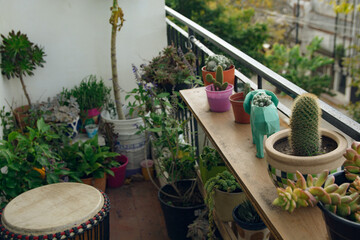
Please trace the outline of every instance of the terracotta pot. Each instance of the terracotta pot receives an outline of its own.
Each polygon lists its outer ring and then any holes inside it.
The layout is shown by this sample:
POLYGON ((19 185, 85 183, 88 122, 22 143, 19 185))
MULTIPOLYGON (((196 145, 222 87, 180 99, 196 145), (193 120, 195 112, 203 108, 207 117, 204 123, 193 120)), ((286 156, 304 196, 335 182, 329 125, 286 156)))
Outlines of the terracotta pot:
POLYGON ((333 173, 341 170, 341 167, 344 161, 343 152, 344 154, 348 145, 347 141, 343 136, 336 132, 321 128, 321 135, 329 138, 335 141, 337 145, 336 149, 327 153, 314 156, 298 156, 290 155, 277 151, 274 147, 275 143, 282 140, 286 142, 291 130, 289 129, 282 130, 272 135, 266 139, 264 146, 266 153, 266 158, 268 165, 268 172, 275 185, 281 187, 286 187, 287 179, 290 179, 296 181, 296 170, 300 171, 303 175, 310 174, 315 177, 326 169, 333 173))
MULTIPOLYGON (((234 85, 235 75, 235 68, 233 64, 230 68, 231 69, 225 70, 223 71, 224 81, 224 82, 228 82, 229 84, 234 85)), ((216 72, 213 72, 205 70, 205 66, 201 68, 202 72, 202 75, 205 86, 211 85, 210 84, 210 83, 206 81, 206 75, 209 74, 211 74, 215 79, 216 72)))
POLYGON ((245 124, 249 124, 250 122, 250 116, 249 114, 245 112, 243 105, 245 97, 243 92, 239 92, 234 94, 229 97, 232 107, 235 118, 235 122, 238 123, 245 124))
POLYGON ((105 173, 103 178, 89 178, 81 179, 84 184, 90 185, 104 192, 105 192, 106 188, 106 175, 105 173))
POLYGON ((220 221, 227 222, 233 221, 232 213, 234 208, 238 205, 246 200, 246 196, 244 192, 234 192, 230 193, 221 191, 217 189, 215 189, 214 199, 215 207, 216 214, 220 221))
POLYGON ((13 113, 17 122, 18 126, 22 129, 29 125, 27 124, 26 123, 28 116, 29 118, 29 114, 28 112, 30 108, 30 106, 29 105, 25 105, 14 109, 13 113))

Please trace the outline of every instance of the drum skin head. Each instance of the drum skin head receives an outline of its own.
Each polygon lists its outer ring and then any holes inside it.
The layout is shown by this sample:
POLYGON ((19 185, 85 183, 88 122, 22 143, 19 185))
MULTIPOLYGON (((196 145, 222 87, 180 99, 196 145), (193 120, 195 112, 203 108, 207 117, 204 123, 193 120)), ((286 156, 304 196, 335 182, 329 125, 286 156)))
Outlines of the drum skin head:
POLYGON ((104 198, 101 192, 94 187, 80 183, 56 183, 33 189, 18 196, 9 203, 5 208, 2 215, 2 224, 9 230, 18 234, 29 235, 45 235, 57 232, 61 232, 78 226, 96 215, 102 208, 104 204, 104 198))

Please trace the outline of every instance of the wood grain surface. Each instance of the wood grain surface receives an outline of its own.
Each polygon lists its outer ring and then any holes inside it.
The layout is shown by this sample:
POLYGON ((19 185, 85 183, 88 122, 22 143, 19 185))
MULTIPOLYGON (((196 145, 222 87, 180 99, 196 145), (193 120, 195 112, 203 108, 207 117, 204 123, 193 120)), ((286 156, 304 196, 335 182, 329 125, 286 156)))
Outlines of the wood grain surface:
POLYGON ((227 166, 233 173, 239 182, 248 197, 273 235, 277 239, 287 239, 291 240, 302 239, 328 239, 325 223, 322 216, 321 210, 318 207, 297 209, 291 214, 284 211, 277 207, 272 206, 272 202, 276 197, 276 188, 269 176, 267 170, 267 165, 265 159, 256 158, 256 149, 252 142, 251 129, 250 124, 239 124, 235 123, 232 109, 224 113, 215 113, 210 111, 204 87, 192 89, 181 90, 180 94, 213 144, 219 151, 227 166))

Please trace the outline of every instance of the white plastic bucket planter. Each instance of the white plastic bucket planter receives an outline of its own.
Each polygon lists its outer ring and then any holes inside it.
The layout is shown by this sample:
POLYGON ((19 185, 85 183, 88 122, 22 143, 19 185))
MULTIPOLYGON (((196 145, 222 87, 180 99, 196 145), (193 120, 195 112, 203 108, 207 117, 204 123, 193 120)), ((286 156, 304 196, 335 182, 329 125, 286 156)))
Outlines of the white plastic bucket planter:
MULTIPOLYGON (((126 175, 129 176, 141 172, 140 162, 145 160, 145 147, 146 143, 145 134, 136 134, 139 130, 139 126, 144 126, 144 123, 141 117, 136 118, 123 120, 113 119, 110 118, 110 114, 106 111, 101 112, 101 117, 104 122, 108 122, 114 124, 114 133, 118 135, 117 141, 115 147, 115 151, 119 153, 123 154, 127 156, 129 161, 126 171, 126 175)), ((127 112, 126 109, 124 109, 125 116, 127 112)))

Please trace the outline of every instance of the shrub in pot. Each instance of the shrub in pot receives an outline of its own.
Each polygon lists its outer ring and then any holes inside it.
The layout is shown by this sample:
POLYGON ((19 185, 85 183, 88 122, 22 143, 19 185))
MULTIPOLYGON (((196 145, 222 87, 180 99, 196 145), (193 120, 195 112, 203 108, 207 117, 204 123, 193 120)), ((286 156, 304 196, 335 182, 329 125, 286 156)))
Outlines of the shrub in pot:
POLYGON ((244 106, 243 106, 246 95, 251 91, 250 84, 248 83, 244 83, 243 86, 242 91, 235 93, 229 97, 229 99, 231 103, 235 119, 235 122, 238 123, 246 124, 250 123, 250 115, 244 110, 244 106))
POLYGON ((297 177, 297 182, 296 183, 291 180, 288 180, 286 189, 282 188, 277 189, 278 196, 273 202, 274 205, 279 206, 283 209, 291 213, 297 208, 304 207, 314 207, 317 203, 323 213, 329 235, 331 239, 358 239, 360 232, 360 207, 359 203, 360 183, 360 177, 358 177, 353 181, 346 179, 344 171, 338 172, 332 175, 328 175, 329 171, 325 170, 320 174, 318 178, 314 178, 309 174, 306 180, 303 175, 299 172, 296 173, 297 177))
POLYGON ((246 199, 246 196, 237 182, 235 178, 228 170, 219 173, 214 177, 209 179, 204 186, 206 194, 205 202, 208 207, 209 211, 209 238, 212 238, 214 231, 214 209, 217 217, 220 221, 227 222, 233 221, 232 212, 235 207, 246 199))
POLYGON ((208 102, 210 107, 210 110, 214 112, 225 112, 229 110, 231 106, 230 102, 229 97, 232 93, 233 89, 233 85, 229 84, 228 83, 223 81, 223 70, 220 64, 217 68, 216 73, 216 78, 215 78, 211 75, 210 74, 206 75, 207 81, 212 84, 207 86, 206 86, 205 90, 207 95, 208 102))
POLYGON ((58 145, 60 137, 53 131, 50 126, 45 123, 43 119, 38 119, 36 128, 32 128, 28 127, 28 134, 23 134, 17 131, 10 132, 6 139, 8 140, 0 140, 0 168, 1 172, 0 177, 0 199, 2 199, 1 207, 3 207, 6 203, 20 194, 28 190, 47 184, 59 182, 62 175, 71 173, 63 168, 65 165, 57 153, 57 149, 51 145, 58 145))
POLYGON ((204 184, 207 180, 215 176, 216 176, 216 174, 224 171, 227 170, 225 164, 216 149, 206 146, 205 146, 200 156, 199 161, 199 166, 201 177, 204 184))
POLYGON ((228 58, 222 55, 212 55, 207 58, 205 62, 205 66, 202 67, 202 75, 205 86, 212 84, 207 80, 206 76, 209 74, 212 75, 215 79, 217 67, 220 66, 223 68, 224 74, 224 82, 226 82, 232 85, 234 85, 235 75, 235 68, 232 61, 228 58))
POLYGON ((8 38, 1 34, 2 39, 2 43, 0 45, 0 51, 1 59, 0 63, 1 73, 5 75, 8 79, 15 78, 19 78, 26 98, 28 102, 28 106, 19 107, 14 110, 14 114, 18 122, 18 125, 22 128, 26 127, 25 126, 24 118, 28 117, 27 113, 29 109, 32 105, 30 97, 27 91, 26 86, 24 82, 24 78, 26 75, 31 76, 34 74, 34 70, 38 67, 43 67, 44 59, 45 54, 43 49, 29 40, 26 34, 24 34, 19 31, 16 34, 14 31, 10 31, 8 38))
POLYGON ((109 147, 105 146, 99 146, 98 141, 98 135, 94 135, 96 136, 84 142, 78 141, 70 145, 65 146, 60 153, 63 160, 65 161, 67 169, 74 175, 69 176, 71 181, 76 181, 85 183, 93 186, 105 192, 106 184, 106 174, 114 175, 113 171, 110 169, 119 165, 120 164, 113 159, 118 155, 118 153, 110 152, 109 147))
POLYGON ((268 240, 270 236, 270 231, 266 226, 249 200, 247 200, 235 207, 232 213, 235 222, 238 235, 238 239, 245 240, 259 239, 260 240, 268 240))
POLYGON ((343 154, 347 147, 347 141, 343 136, 336 132, 320 128, 321 110, 318 104, 318 100, 316 96, 312 94, 307 93, 299 96, 295 99, 292 109, 292 114, 290 120, 290 129, 281 130, 265 140, 266 159, 268 164, 268 170, 271 178, 277 186, 284 186, 289 178, 296 181, 296 176, 295 172, 298 170, 304 174, 318 175, 324 170, 330 169, 331 172, 339 171, 344 161, 343 154), (290 151, 283 151, 284 148, 290 149, 290 151))

